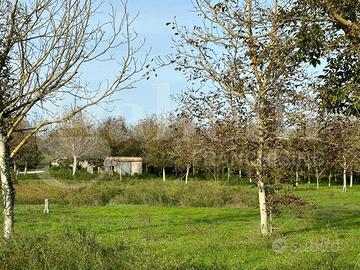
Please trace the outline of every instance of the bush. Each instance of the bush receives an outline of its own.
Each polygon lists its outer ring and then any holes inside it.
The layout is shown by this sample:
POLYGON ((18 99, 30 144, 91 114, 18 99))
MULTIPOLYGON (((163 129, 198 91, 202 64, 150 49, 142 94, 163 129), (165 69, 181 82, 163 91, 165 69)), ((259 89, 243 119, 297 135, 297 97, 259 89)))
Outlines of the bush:
POLYGON ((122 193, 122 189, 117 185, 112 184, 108 183, 97 183, 78 189, 79 190, 74 190, 68 194, 64 199, 66 204, 75 205, 82 206, 80 205, 91 206, 103 206, 109 203, 113 197, 122 193))
POLYGON ((49 168, 49 174, 53 177, 60 180, 68 180, 87 181, 92 180, 96 178, 97 176, 96 174, 92 174, 86 171, 87 170, 79 169, 77 170, 75 175, 73 177, 72 172, 73 171, 69 168, 63 167, 59 166, 61 167, 55 167, 49 168))
POLYGON ((70 188, 60 187, 53 185, 46 184, 41 181, 37 181, 31 180, 33 181, 27 181, 25 182, 21 181, 16 187, 16 203, 29 204, 42 204, 46 198, 50 200, 53 203, 66 204, 65 198, 69 193, 73 192, 70 188))
POLYGON ((219 207, 232 206, 241 207, 253 205, 257 198, 253 199, 253 193, 248 194, 233 187, 225 186, 219 183, 207 182, 191 182, 186 185, 182 182, 160 182, 150 181, 148 182, 136 182, 124 186, 124 190, 121 194, 114 197, 110 202, 114 204, 138 204, 159 205, 170 206, 193 207, 219 207))
POLYGON ((128 245, 122 241, 112 247, 104 247, 99 244, 96 239, 85 231, 81 230, 72 233, 68 232, 57 238, 45 236, 15 236, 9 241, 0 242, 0 269, 28 269, 128 269, 131 255, 128 245))
POLYGON ((57 237, 42 235, 35 236, 23 235, 15 235, 8 241, 0 240, 0 269, 60 269, 115 269, 144 270, 157 269, 161 270, 184 269, 195 270, 228 269, 225 265, 217 262, 207 262, 202 258, 198 256, 194 256, 191 258, 179 258, 175 260, 170 260, 160 257, 154 256, 153 252, 138 244, 131 243, 118 238, 116 244, 109 246, 105 246, 99 243, 87 230, 82 229, 78 229, 73 231, 66 230, 63 235, 57 237))
POLYGON ((89 182, 85 183, 82 187, 74 188, 69 184, 59 182, 55 184, 38 181, 31 181, 21 182, 17 187, 17 195, 16 200, 18 203, 37 204, 42 204, 46 198, 52 203, 81 206, 103 206, 109 204, 127 204, 142 205, 140 204, 184 207, 244 207, 257 205, 256 196, 256 190, 231 186, 227 186, 218 182, 208 182, 202 181, 185 183, 177 181, 170 181, 166 182, 158 181, 139 181, 110 181, 93 183, 89 182))

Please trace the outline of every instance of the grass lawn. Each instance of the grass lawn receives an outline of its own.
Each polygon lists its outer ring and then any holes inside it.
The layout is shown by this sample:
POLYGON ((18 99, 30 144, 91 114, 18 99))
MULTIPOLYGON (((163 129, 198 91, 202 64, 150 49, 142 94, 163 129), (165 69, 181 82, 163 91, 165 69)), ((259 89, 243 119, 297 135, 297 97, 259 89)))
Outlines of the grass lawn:
POLYGON ((258 230, 258 209, 249 207, 237 208, 179 208, 139 205, 108 205, 100 207, 78 207, 59 205, 51 205, 51 211, 49 215, 42 214, 42 205, 16 204, 16 232, 22 234, 61 236, 68 231, 87 231, 94 236, 102 246, 112 246, 124 241, 139 247, 143 253, 142 260, 152 260, 158 262, 184 260, 201 260, 208 264, 210 269, 216 264, 233 269, 360 269, 360 186, 349 188, 346 194, 342 193, 340 186, 331 187, 321 186, 320 191, 311 185, 303 185, 291 192, 307 201, 306 205, 296 209, 284 209, 280 217, 274 217, 274 234, 270 237, 260 237, 258 230))

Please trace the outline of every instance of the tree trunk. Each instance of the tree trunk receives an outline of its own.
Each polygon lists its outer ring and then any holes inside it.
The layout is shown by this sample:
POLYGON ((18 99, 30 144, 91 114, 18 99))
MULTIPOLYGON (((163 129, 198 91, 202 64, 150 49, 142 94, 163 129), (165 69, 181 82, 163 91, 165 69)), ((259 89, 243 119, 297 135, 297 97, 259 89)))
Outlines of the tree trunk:
POLYGON ((163 167, 162 170, 162 174, 163 182, 167 181, 166 180, 166 174, 165 167, 163 167))
POLYGON ((328 185, 330 188, 331 185, 331 181, 332 175, 333 174, 329 173, 328 180, 328 185))
POLYGON ((317 189, 319 189, 319 177, 320 179, 319 173, 317 168, 316 170, 316 177, 317 189))
POLYGON ((310 164, 307 165, 308 173, 308 184, 312 183, 311 182, 310 168, 310 164))
POLYGON ((347 191, 347 178, 346 173, 347 175, 347 171, 345 168, 343 171, 343 186, 342 191, 345 192, 347 191))
POLYGON ((266 196, 265 185, 263 181, 259 181, 258 184, 258 190, 260 213, 260 225, 261 233, 264 237, 265 236, 269 234, 268 225, 268 218, 266 200, 266 196))
POLYGON ((296 172, 296 176, 295 183, 295 187, 298 187, 299 183, 299 174, 297 170, 296 172))
POLYGON ((351 169, 350 176, 350 188, 353 187, 353 172, 351 169))
POLYGON ((229 167, 227 169, 227 181, 230 186, 230 173, 231 171, 229 167))
POLYGON ((272 212, 273 211, 269 210, 269 216, 268 214, 269 218, 269 233, 271 234, 273 231, 273 223, 272 212))
POLYGON ((0 133, 0 170, 2 189, 2 193, 4 217, 3 225, 4 227, 4 236, 6 239, 10 238, 13 232, 14 222, 14 206, 15 192, 12 181, 11 176, 11 170, 9 149, 5 137, 0 133))
POLYGON ((72 175, 74 176, 76 172, 77 168, 77 158, 74 154, 73 158, 73 162, 72 175))
POLYGON ((259 210, 260 208, 260 230, 262 235, 265 236, 269 235, 268 220, 267 204, 266 199, 266 192, 264 179, 263 172, 263 154, 265 143, 265 133, 263 123, 261 120, 259 127, 260 134, 259 143, 259 147, 257 152, 256 169, 257 178, 258 184, 259 210))
POLYGON ((242 170, 239 170, 239 181, 241 181, 242 177, 242 170))
POLYGON ((25 164, 24 171, 24 175, 27 175, 28 167, 26 162, 25 164))
POLYGON ((188 179, 190 168, 190 167, 188 164, 186 171, 185 183, 187 184, 188 183, 188 179))
POLYGON ((45 214, 49 214, 49 200, 47 199, 45 199, 44 212, 45 214))

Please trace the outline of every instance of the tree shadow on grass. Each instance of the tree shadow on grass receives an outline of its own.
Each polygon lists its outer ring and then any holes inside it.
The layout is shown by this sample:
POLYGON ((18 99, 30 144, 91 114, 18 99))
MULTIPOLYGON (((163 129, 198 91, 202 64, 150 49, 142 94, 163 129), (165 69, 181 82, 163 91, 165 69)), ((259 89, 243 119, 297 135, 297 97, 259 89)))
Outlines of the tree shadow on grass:
POLYGON ((351 209, 335 205, 334 206, 324 207, 317 209, 314 213, 312 218, 314 222, 314 229, 321 229, 325 226, 343 230, 349 230, 360 227, 360 209, 351 209))
POLYGON ((336 205, 330 205, 332 206, 321 207, 312 211, 309 218, 311 223, 307 226, 300 229, 289 230, 283 233, 287 235, 292 234, 297 234, 302 232, 317 231, 321 231, 325 229, 329 228, 344 232, 349 231, 360 228, 360 209, 350 209, 342 206, 336 205))
POLYGON ((199 215, 189 215, 185 218, 177 219, 166 219, 159 221, 154 220, 151 215, 141 215, 136 218, 135 222, 128 220, 123 228, 117 228, 117 230, 133 230, 154 228, 158 227, 171 226, 201 225, 219 225, 229 223, 237 223, 240 225, 251 225, 255 222, 257 222, 257 211, 251 212, 250 211, 235 213, 234 212, 228 213, 219 213, 199 215))

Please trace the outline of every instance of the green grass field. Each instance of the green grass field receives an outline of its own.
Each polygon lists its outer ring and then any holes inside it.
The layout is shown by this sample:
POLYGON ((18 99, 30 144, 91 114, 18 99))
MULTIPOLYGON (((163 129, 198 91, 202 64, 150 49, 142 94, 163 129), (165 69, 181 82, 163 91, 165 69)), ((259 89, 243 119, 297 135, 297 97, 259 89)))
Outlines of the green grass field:
MULTIPOLYGON (((143 269, 360 269, 360 187, 356 186, 348 190, 346 194, 342 193, 340 186, 331 187, 321 186, 320 190, 316 190, 314 185, 304 185, 297 189, 289 188, 291 193, 304 199, 306 204, 300 207, 283 209, 281 215, 274 218, 274 234, 270 237, 261 237, 258 228, 258 211, 255 206, 199 207, 174 207, 158 205, 128 205, 109 202, 100 206, 77 206, 70 204, 50 204, 50 215, 43 215, 43 205, 19 202, 16 206, 16 234, 22 237, 44 236, 48 239, 59 239, 70 232, 79 235, 91 235, 96 244, 105 249, 121 245, 129 246, 130 255, 113 255, 117 256, 130 256, 128 264, 122 268, 143 269)), ((227 188, 249 193, 253 192, 251 187, 246 185, 227 188)), ((85 263, 76 268, 99 269, 85 263)), ((43 268, 54 269, 59 267, 51 263, 43 268)), ((117 269, 117 267, 107 264, 105 268, 117 269)), ((33 262, 33 269, 38 268, 37 263, 33 262)), ((32 184, 19 182, 27 187, 32 184)), ((19 188, 20 193, 27 191, 19 188)), ((42 183, 46 191, 46 183, 42 183)), ((15 268, 17 264, 10 262, 15 268)), ((105 260, 110 258, 107 253, 105 260)), ((8 262, 7 268, 12 269, 8 262)), ((18 194, 21 199, 24 194, 18 194)), ((141 185, 148 185, 146 181, 141 185)))

